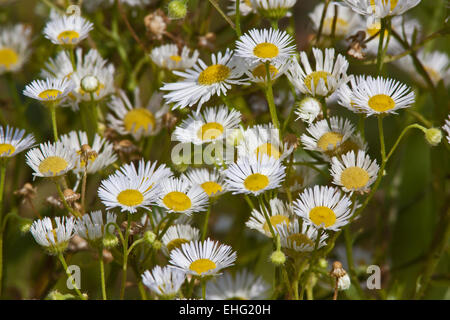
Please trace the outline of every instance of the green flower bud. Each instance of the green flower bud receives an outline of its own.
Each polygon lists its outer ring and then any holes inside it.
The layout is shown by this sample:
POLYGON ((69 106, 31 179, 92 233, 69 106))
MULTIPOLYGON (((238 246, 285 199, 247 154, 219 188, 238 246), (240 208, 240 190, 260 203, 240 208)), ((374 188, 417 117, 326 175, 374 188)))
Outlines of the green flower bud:
POLYGON ((319 258, 318 264, 320 268, 328 269, 328 263, 326 259, 322 258, 320 260, 319 258))
POLYGON ((182 19, 186 16, 187 12, 187 6, 185 1, 181 0, 172 0, 168 5, 168 17, 171 19, 182 19))
POLYGON ((157 251, 161 249, 162 245, 161 241, 157 240, 156 240, 154 241, 153 241, 152 245, 155 250, 157 251))
POLYGON ((286 260, 286 256, 285 255, 282 251, 278 250, 273 252, 270 258, 273 264, 280 266, 284 264, 286 260))
POLYGON ((102 241, 105 248, 111 248, 117 246, 119 242, 118 237, 108 232, 106 232, 102 241))
POLYGON ((144 241, 150 244, 151 245, 153 244, 156 239, 156 235, 152 232, 150 231, 146 231, 144 234, 144 241))
POLYGON ((30 231, 31 226, 33 221, 30 219, 19 217, 18 223, 19 229, 22 234, 25 234, 30 231))
POLYGON ((432 146, 436 146, 440 143, 442 138, 442 131, 436 128, 429 128, 431 129, 426 129, 425 134, 426 139, 428 143, 432 146))

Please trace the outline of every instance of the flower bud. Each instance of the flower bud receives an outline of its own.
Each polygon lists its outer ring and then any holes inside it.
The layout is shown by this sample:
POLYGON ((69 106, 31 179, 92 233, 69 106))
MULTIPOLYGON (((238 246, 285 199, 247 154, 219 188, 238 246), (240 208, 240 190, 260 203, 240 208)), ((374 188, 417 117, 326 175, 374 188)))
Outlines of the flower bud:
POLYGON ((322 108, 322 105, 320 101, 314 98, 310 97, 306 97, 300 101, 296 104, 297 109, 295 112, 298 117, 297 120, 299 119, 310 124, 315 120, 320 113, 322 108))
POLYGON ((88 76, 83 77, 81 81, 81 89, 88 93, 93 93, 97 91, 99 87, 100 84, 98 79, 94 76, 90 75, 86 75, 88 76))
POLYGON ((442 131, 436 128, 428 128, 430 129, 426 129, 425 134, 426 139, 428 143, 432 146, 436 146, 440 143, 442 138, 442 131))
POLYGON ((102 241, 103 241, 103 246, 106 248, 111 248, 117 246, 117 245, 119 241, 117 237, 117 236, 114 235, 108 232, 106 232, 102 241))
POLYGON ((162 246, 162 245, 161 241, 157 240, 155 240, 154 242, 153 240, 152 246, 156 251, 160 250, 162 246))
POLYGON ((286 256, 285 255, 282 251, 278 250, 277 250, 273 252, 270 258, 273 264, 280 266, 284 264, 286 260, 286 256))
POLYGON ((25 234, 30 231, 31 226, 33 221, 30 219, 19 217, 18 222, 19 229, 22 234, 25 234))
POLYGON ((156 239, 156 235, 152 232, 150 231, 146 231, 144 234, 144 241, 151 245, 153 244, 156 239))
POLYGON ((187 12, 187 6, 185 1, 183 0, 172 0, 168 5, 168 17, 171 19, 182 19, 186 16, 187 12))

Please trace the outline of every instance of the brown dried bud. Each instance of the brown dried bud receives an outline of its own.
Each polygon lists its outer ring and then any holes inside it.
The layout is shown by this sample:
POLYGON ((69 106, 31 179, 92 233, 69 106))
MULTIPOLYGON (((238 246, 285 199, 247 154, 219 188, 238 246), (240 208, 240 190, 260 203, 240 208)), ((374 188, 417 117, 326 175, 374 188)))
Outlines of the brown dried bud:
POLYGON ((81 150, 79 152, 82 166, 85 166, 89 161, 93 161, 97 158, 98 154, 95 150, 93 150, 88 144, 84 144, 81 146, 81 150))
POLYGON ((363 31, 358 31, 357 33, 347 38, 347 41, 351 42, 350 43, 347 52, 348 54, 356 59, 360 60, 364 59, 365 55, 363 51, 366 47, 366 45, 364 41, 367 34, 363 31))
POLYGON ((117 140, 118 136, 118 134, 113 128, 107 127, 106 127, 103 134, 105 138, 106 139, 112 141, 117 140))
POLYGON ((288 144, 288 148, 294 148, 294 150, 296 150, 300 144, 300 139, 294 134, 288 134, 283 138, 283 142, 288 144))
POLYGON ((132 141, 125 139, 120 141, 114 145, 114 150, 120 152, 126 153, 130 153, 134 152, 138 150, 137 146, 134 145, 132 141))
POLYGON ((80 194, 76 193, 71 189, 68 188, 63 191, 63 192, 65 200, 69 203, 72 203, 76 201, 80 198, 80 194))
POLYGON ((215 43, 216 37, 215 33, 209 32, 206 35, 198 37, 198 46, 201 48, 207 48, 210 50, 214 50, 215 46, 214 41, 215 43))
POLYGON ((337 261, 335 261, 332 266, 332 270, 330 271, 330 275, 338 279, 346 275, 347 273, 344 269, 341 262, 337 261))
POLYGON ((161 9, 158 9, 152 13, 148 15, 144 18, 144 24, 151 37, 158 40, 162 40, 164 34, 166 33, 167 25, 169 23, 169 19, 167 17, 161 9))
POLYGON ((170 112, 167 113, 162 116, 162 118, 163 126, 169 129, 172 129, 176 124, 178 120, 178 118, 170 112))
POLYGON ((27 183, 24 184, 22 188, 15 191, 14 190, 14 195, 16 195, 20 196, 24 198, 23 201, 27 200, 31 200, 35 198, 37 190, 36 188, 32 186, 32 184, 27 182, 27 183))
POLYGON ((46 198, 46 202, 52 206, 57 207, 55 208, 63 209, 64 207, 63 203, 57 197, 53 196, 50 196, 46 198))
MULTIPOLYGON (((132 221, 134 222, 131 222, 130 233, 130 235, 135 235, 141 233, 142 230, 143 232, 143 227, 140 223, 136 222, 132 221)), ((127 221, 125 221, 121 224, 121 228, 123 232, 125 232, 128 224, 127 221)))
POLYGON ((71 239, 68 246, 68 250, 71 251, 78 251, 87 250, 88 248, 88 244, 86 240, 81 237, 77 235, 74 235, 71 239))

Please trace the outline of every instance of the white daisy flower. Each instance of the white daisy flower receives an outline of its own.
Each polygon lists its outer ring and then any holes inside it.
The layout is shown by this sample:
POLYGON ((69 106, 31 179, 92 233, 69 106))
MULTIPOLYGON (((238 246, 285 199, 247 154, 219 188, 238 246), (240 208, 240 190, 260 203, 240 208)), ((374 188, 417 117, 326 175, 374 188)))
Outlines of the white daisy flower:
POLYGON ((146 270, 142 275, 142 280, 143 284, 156 294, 164 298, 171 298, 175 297, 184 282, 186 278, 185 273, 177 269, 167 266, 162 268, 159 266, 155 266, 152 271, 146 270))
POLYGON ((206 300, 263 300, 268 298, 268 292, 270 288, 269 284, 262 279, 262 277, 257 277, 247 269, 244 269, 233 274, 227 271, 222 275, 213 280, 207 282, 206 287, 206 300))
POLYGON ((82 160, 78 162, 76 167, 73 169, 75 173, 79 174, 84 172, 84 167, 87 165, 87 172, 91 174, 104 169, 117 160, 117 156, 114 152, 112 143, 96 134, 92 143, 89 143, 87 133, 83 131, 72 131, 67 134, 61 136, 60 139, 64 146, 73 150, 79 155, 81 154, 82 145, 89 145, 96 154, 93 153, 87 164, 82 160))
POLYGON ((224 55, 220 51, 217 55, 213 54, 211 56, 212 65, 208 66, 199 58, 194 67, 183 72, 179 71, 173 71, 173 73, 183 78, 182 80, 174 83, 168 83, 163 85, 160 90, 171 91, 163 96, 169 103, 175 103, 172 109, 183 108, 197 104, 197 113, 203 104, 210 100, 213 95, 225 95, 230 88, 232 84, 245 84, 245 81, 238 79, 243 75, 242 67, 237 64, 233 58, 233 51, 227 49, 224 55))
POLYGON ((409 108, 415 101, 415 96, 413 91, 407 86, 393 79, 380 77, 373 78, 369 76, 364 81, 360 81, 359 85, 353 88, 351 102, 352 100, 355 106, 368 116, 384 114, 396 114, 396 111, 402 108, 409 108))
MULTIPOLYGON (((143 178, 146 183, 149 182, 150 184, 149 188, 159 188, 159 184, 164 180, 168 178, 171 178, 173 174, 171 170, 164 164, 162 164, 157 167, 158 164, 157 161, 153 162, 149 161, 145 161, 141 158, 137 171, 139 176, 143 178)), ((119 169, 125 176, 129 170, 133 170, 133 163, 129 164, 125 164, 119 169)))
POLYGON ((256 196, 263 193, 268 190, 274 189, 279 187, 285 176, 285 168, 282 164, 281 161, 263 154, 261 157, 254 156, 250 157, 244 157, 238 158, 237 162, 232 164, 225 170, 224 174, 228 190, 233 192, 233 194, 239 194, 243 193, 248 194, 252 194, 256 196))
POLYGON ((365 81, 366 77, 365 75, 359 75, 351 78, 349 84, 343 84, 336 92, 338 100, 337 100, 340 105, 355 113, 362 113, 364 109, 358 108, 358 107, 353 100, 353 94, 352 92, 353 88, 359 87, 361 83, 365 81))
POLYGON ((98 194, 101 200, 108 210, 116 207, 120 208, 121 212, 127 211, 130 213, 135 213, 139 207, 150 211, 150 205, 154 204, 159 192, 158 188, 153 187, 153 183, 152 179, 146 179, 142 170, 137 171, 133 163, 123 166, 113 174, 106 179, 101 181, 101 185, 98 190, 98 194))
MULTIPOLYGON (((448 55, 444 53, 439 51, 435 51, 431 52, 420 51, 417 55, 418 60, 419 59, 434 85, 437 86, 441 79, 447 87, 450 83, 450 61, 448 55)), ((410 76, 417 82, 423 86, 427 86, 427 82, 425 80, 422 75, 418 74, 411 57, 408 56, 398 60, 398 65, 410 76)))
POLYGON ((199 114, 197 113, 192 113, 175 129, 172 137, 175 141, 179 141, 185 143, 192 143, 196 145, 213 142, 221 141, 235 129, 239 126, 241 119, 241 113, 234 109, 229 110, 226 106, 222 105, 217 107, 209 107, 199 114))
POLYGON ((236 259, 236 252, 233 252, 231 246, 220 244, 208 238, 206 241, 195 241, 183 244, 182 244, 181 249, 179 248, 172 250, 170 254, 170 260, 169 262, 173 267, 193 276, 204 277, 216 275, 223 269, 233 265, 236 259))
MULTIPOLYGON (((323 23, 322 30, 322 35, 331 36, 332 32, 335 14, 337 9, 337 16, 334 35, 338 37, 344 37, 351 34, 355 29, 361 22, 361 17, 353 11, 347 7, 334 3, 330 3, 326 12, 323 23)), ((313 24, 313 30, 317 32, 320 27, 320 23, 324 7, 324 3, 319 3, 309 15, 309 17, 313 24)))
POLYGON ((108 104, 111 113, 107 115, 108 124, 121 135, 132 135, 134 139, 139 140, 143 137, 153 136, 159 133, 163 125, 163 115, 167 113, 170 107, 162 102, 162 94, 158 92, 154 93, 146 106, 142 102, 140 95, 140 91, 137 87, 134 92, 134 104, 131 103, 124 91, 120 90, 118 96, 113 96, 111 100, 108 104))
MULTIPOLYGON (((251 0, 240 0, 239 7, 240 15, 242 16, 246 16, 251 13, 255 11, 252 4, 251 0)), ((232 16, 236 14, 236 0, 231 0, 231 3, 228 7, 228 15, 232 16)))
POLYGON ((20 70, 28 59, 30 55, 31 31, 32 29, 22 24, 15 24, 17 25, 0 28, 0 74, 7 72, 16 72, 20 70))
POLYGON ((170 212, 183 213, 190 216, 192 213, 205 211, 209 203, 207 195, 200 186, 194 185, 182 178, 167 178, 160 182, 161 192, 158 201, 158 205, 166 209, 170 212))
POLYGON ((155 48, 150 52, 150 57, 155 64, 162 68, 173 70, 183 70, 192 68, 196 62, 198 58, 199 54, 198 50, 194 50, 192 54, 190 49, 184 45, 180 52, 177 45, 173 44, 167 44, 155 48))
POLYGON ((29 134, 25 135, 25 130, 18 129, 7 125, 6 128, 0 126, 0 158, 8 158, 13 157, 25 150, 31 148, 35 143, 35 139, 33 135, 29 134))
POLYGON ((198 185, 202 188, 205 193, 210 197, 215 197, 227 191, 226 190, 223 176, 215 168, 211 170, 204 168, 200 168, 198 169, 191 169, 187 171, 183 174, 183 178, 193 184, 198 185))
POLYGON ((376 160, 371 160, 369 155, 368 155, 363 151, 358 151, 357 155, 352 151, 351 151, 341 156, 341 161, 336 157, 332 157, 332 165, 330 170, 333 177, 333 183, 336 185, 341 186, 345 192, 351 192, 356 191, 363 192, 367 192, 372 184, 374 183, 377 178, 379 167, 376 160))
POLYGON ((53 143, 49 142, 41 144, 39 146, 28 151, 26 155, 26 162, 34 170, 33 177, 55 177, 63 175, 74 168, 77 164, 78 158, 76 151, 65 147, 63 143, 59 141, 53 143))
POLYGON ((270 19, 280 19, 290 14, 288 11, 296 4, 297 0, 251 0, 253 7, 263 16, 270 19))
POLYGON ((282 201, 277 198, 274 198, 269 201, 269 208, 265 207, 260 207, 260 209, 253 209, 250 216, 249 220, 245 224, 248 228, 256 230, 268 237, 272 237, 269 226, 265 218, 264 211, 268 214, 269 219, 274 231, 276 231, 277 227, 283 223, 286 223, 288 226, 292 221, 294 216, 293 211, 293 207, 287 203, 282 201))
POLYGON ((60 45, 76 45, 87 37, 89 33, 93 28, 93 24, 84 18, 80 16, 76 15, 72 15, 68 16, 64 15, 62 16, 56 17, 48 22, 45 27, 43 32, 45 37, 55 44, 60 45))
POLYGON ((344 0, 345 4, 353 10, 358 13, 362 15, 369 16, 376 18, 382 18, 390 16, 400 15, 419 4, 421 0, 344 0))
POLYGON ((321 229, 337 231, 348 223, 352 213, 351 208, 352 204, 350 198, 345 195, 342 195, 340 190, 334 187, 320 186, 315 185, 314 188, 307 188, 294 203, 294 213, 302 218, 304 224, 311 225, 318 229, 321 229))
POLYGON ((312 124, 317 117, 318 117, 322 110, 322 105, 320 101, 315 98, 311 97, 306 97, 303 99, 295 105, 296 108, 295 113, 298 117, 297 120, 300 119, 305 122, 309 124, 312 124))
POLYGON ((74 82, 66 78, 62 79, 50 78, 45 79, 47 80, 35 80, 26 86, 23 92, 24 95, 37 100, 44 102, 58 102, 64 98, 65 98, 74 90, 75 86, 74 82))
POLYGON ((293 39, 287 32, 270 28, 271 29, 253 29, 242 35, 236 43, 236 56, 240 57, 246 60, 248 64, 263 63, 269 62, 275 66, 283 64, 295 54, 295 44, 293 39))
POLYGON ((279 130, 274 127, 272 123, 265 125, 257 125, 242 132, 243 138, 237 147, 238 157, 248 157, 265 155, 276 159, 283 160, 292 153, 294 147, 289 147, 289 145, 280 141, 280 137, 279 130))
POLYGON ((171 251, 177 248, 181 248, 181 245, 188 242, 200 240, 200 230, 187 224, 176 224, 169 227, 166 232, 163 236, 161 240, 164 245, 163 251, 168 257, 171 251))
MULTIPOLYGON (((296 252, 310 252, 314 250, 318 235, 318 230, 302 222, 301 226, 299 222, 296 218, 292 223, 288 224, 284 222, 277 226, 277 232, 280 236, 280 241, 281 247, 286 249, 293 250, 296 252)), ((318 244, 318 249, 326 245, 327 234, 322 233, 318 244)))
POLYGON ((50 218, 46 217, 45 218, 34 221, 31 226, 30 231, 37 243, 42 246, 46 248, 50 254, 58 254, 64 252, 67 247, 70 240, 74 234, 75 220, 71 217, 54 217, 54 223, 56 224, 55 228, 53 222, 50 218))
MULTIPOLYGON (((77 235, 87 240, 92 241, 96 241, 103 238, 106 232, 106 227, 109 223, 116 222, 117 215, 111 212, 107 212, 106 219, 104 222, 102 211, 98 210, 99 211, 92 211, 91 213, 82 215, 82 218, 77 219, 75 226, 75 230, 77 235)), ((108 232, 111 233, 114 231, 115 227, 111 224, 108 228, 108 232)))

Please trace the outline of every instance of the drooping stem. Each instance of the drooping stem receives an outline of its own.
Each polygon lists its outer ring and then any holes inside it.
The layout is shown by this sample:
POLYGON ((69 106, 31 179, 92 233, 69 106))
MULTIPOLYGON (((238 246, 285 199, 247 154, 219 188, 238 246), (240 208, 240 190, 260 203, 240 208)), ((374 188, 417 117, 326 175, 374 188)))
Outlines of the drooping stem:
POLYGON ((269 110, 271 115, 272 121, 276 129, 279 129, 280 127, 278 119, 275 105, 274 100, 272 86, 270 70, 270 62, 266 62, 265 64, 266 70, 267 83, 266 84, 266 96, 269 107, 269 110))
MULTIPOLYGON (((58 257, 65 271, 68 278, 73 280, 71 273, 69 272, 67 264, 62 253, 60 253, 59 252, 58 257)), ((87 299, 80 291, 75 282, 76 281, 72 281, 72 285, 74 289, 82 301, 83 300, 87 300, 87 299)))

